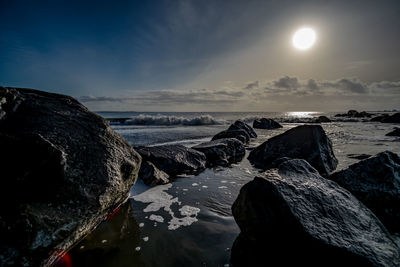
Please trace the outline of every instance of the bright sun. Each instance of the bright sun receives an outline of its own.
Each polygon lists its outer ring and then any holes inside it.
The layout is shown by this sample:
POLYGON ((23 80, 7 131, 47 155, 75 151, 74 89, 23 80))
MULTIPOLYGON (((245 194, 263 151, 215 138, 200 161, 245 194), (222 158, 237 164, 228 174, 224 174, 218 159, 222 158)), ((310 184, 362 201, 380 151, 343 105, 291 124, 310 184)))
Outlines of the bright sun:
POLYGON ((293 36, 292 38, 292 42, 294 47, 299 50, 307 50, 313 46, 316 40, 316 35, 315 31, 311 28, 302 28, 298 30, 297 30, 293 36))

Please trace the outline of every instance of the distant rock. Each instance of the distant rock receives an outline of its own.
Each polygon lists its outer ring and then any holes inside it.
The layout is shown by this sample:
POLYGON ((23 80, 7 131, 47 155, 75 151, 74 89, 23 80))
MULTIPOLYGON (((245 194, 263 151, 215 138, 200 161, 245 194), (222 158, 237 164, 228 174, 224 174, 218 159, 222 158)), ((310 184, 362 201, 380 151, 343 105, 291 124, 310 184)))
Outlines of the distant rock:
POLYGON ((396 137, 400 136, 400 128, 395 128, 394 130, 386 134, 386 136, 398 136, 396 137))
POLYGON ((291 129, 281 134, 271 138, 250 152, 248 160, 257 167, 263 169, 274 167, 272 162, 279 158, 285 157, 305 159, 324 176, 336 169, 338 162, 335 156, 332 148, 332 144, 330 140, 323 129, 320 125, 302 125, 291 129))
POLYGON ((384 114, 377 116, 372 118, 372 119, 369 120, 372 122, 382 122, 382 120, 387 118, 388 116, 389 118, 389 114, 384 114))
POLYGON ((347 154, 348 159, 349 158, 361 160, 371 157, 371 155, 367 154, 347 154))
POLYGON ((328 123, 332 122, 328 117, 324 116, 320 116, 314 120, 316 121, 314 122, 321 123, 328 123))
POLYGON ((400 113, 396 113, 394 114, 382 119, 381 122, 386 123, 400 123, 400 113))
POLYGON ((374 115, 371 113, 369 113, 365 111, 359 112, 355 110, 349 110, 347 113, 343 114, 336 114, 335 117, 345 117, 358 118, 371 117, 374 115))
POLYGON ((371 211, 348 191, 337 184, 322 177, 305 160, 290 160, 281 164, 278 169, 269 170, 261 176, 246 184, 241 188, 240 193, 232 207, 232 213, 241 230, 240 234, 233 244, 231 255, 231 262, 233 266, 368 266, 399 266, 399 250, 387 230, 371 211))
POLYGON ((228 138, 226 139, 219 139, 212 141, 200 144, 193 147, 192 148, 201 152, 205 154, 207 159, 207 166, 227 166, 233 163, 241 161, 245 155, 245 148, 242 142, 234 138, 228 138))
POLYGON ((212 138, 212 142, 214 140, 220 139, 231 138, 235 138, 242 142, 243 143, 245 143, 249 142, 250 138, 250 137, 246 131, 242 129, 238 129, 240 130, 226 130, 218 133, 212 138), (244 142, 243 141, 244 139, 244 142))
POLYGON ((241 130, 239 129, 245 130, 250 137, 251 138, 256 138, 257 136, 257 135, 253 128, 247 124, 242 121, 238 120, 229 126, 228 131, 231 130, 241 130))
POLYGON ((329 178, 337 183, 351 192, 361 201, 373 211, 388 229, 392 232, 400 232, 400 157, 396 154, 389 151, 385 151, 373 157, 363 160, 348 167, 348 168, 330 175, 329 178))
POLYGON ((142 180, 143 180, 146 185, 151 186, 163 184, 165 184, 169 182, 169 175, 165 173, 166 172, 160 170, 152 163, 148 161, 143 161, 141 165, 138 178, 142 180))
POLYGON ((258 119, 254 120, 253 124, 253 128, 264 129, 273 129, 282 128, 282 125, 281 125, 277 122, 272 119, 262 118, 263 119, 258 119))
POLYGON ((163 146, 143 147, 135 147, 136 151, 141 155, 144 161, 149 161, 155 165, 159 169, 171 176, 175 176, 181 174, 196 174, 204 170, 206 162, 206 157, 203 153, 193 149, 186 147, 182 145, 161 145, 163 146))
POLYGON ((141 158, 127 142, 111 129, 105 120, 92 112, 71 97, 28 89, 8 88, 0 87, 0 156, 1 168, 0 191, 0 266, 29 266, 50 265, 76 242, 91 231, 119 205, 127 199, 131 187, 137 179, 141 158))

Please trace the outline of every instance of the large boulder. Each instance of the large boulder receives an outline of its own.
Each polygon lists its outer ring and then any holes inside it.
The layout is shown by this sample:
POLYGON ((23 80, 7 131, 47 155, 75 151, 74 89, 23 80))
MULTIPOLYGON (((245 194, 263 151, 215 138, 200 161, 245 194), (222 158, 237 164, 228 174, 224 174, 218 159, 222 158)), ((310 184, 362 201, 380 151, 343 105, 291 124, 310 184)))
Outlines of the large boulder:
POLYGON ((253 128, 262 129, 273 129, 282 128, 282 125, 281 125, 277 122, 272 119, 262 118, 261 119, 257 119, 253 121, 253 128))
POLYGON ((332 122, 331 119, 327 118, 329 117, 324 116, 320 116, 314 120, 316 121, 314 122, 319 123, 328 123, 332 122))
POLYGON ((273 167, 277 167, 272 164, 276 159, 283 157, 305 159, 324 176, 336 169, 338 162, 335 156, 332 148, 332 144, 330 140, 323 129, 320 125, 301 125, 287 131, 268 140, 250 152, 248 160, 257 167, 263 169, 267 169, 273 167))
POLYGON ((233 124, 232 123, 228 129, 229 130, 241 130, 239 129, 245 130, 250 137, 251 138, 256 138, 257 136, 257 135, 253 128, 249 125, 240 120, 236 120, 233 124))
POLYGON ((207 159, 207 166, 227 166, 233 163, 241 161, 245 155, 245 148, 243 143, 236 139, 232 138, 225 139, 219 139, 212 141, 203 143, 192 147, 194 149, 204 153, 207 159))
POLYGON ((175 176, 181 174, 197 174, 205 169, 206 161, 206 157, 203 153, 193 149, 186 147, 182 145, 161 145, 163 146, 143 147, 135 147, 136 151, 141 155, 144 161, 148 161, 152 163, 160 170, 166 173, 171 176, 175 176))
POLYGON ((337 183, 351 192, 360 200, 374 212, 387 228, 390 232, 400 232, 400 157, 396 154, 389 151, 385 151, 367 159, 358 162, 350 166, 346 169, 331 174, 329 178, 337 183))
POLYGON ((140 167, 138 178, 142 180, 146 185, 151 186, 159 185, 168 183, 169 181, 169 175, 165 173, 166 172, 160 170, 152 163, 148 161, 143 161, 140 167))
POLYGON ((128 197, 130 188, 136 181, 141 158, 124 139, 111 129, 104 119, 90 111, 71 97, 28 89, 8 88, 0 87, 0 162, 1 166, 0 193, 0 266, 15 265, 28 266, 50 265, 69 248, 98 225, 102 220, 128 197))
POLYGON ((382 119, 381 122, 386 123, 400 123, 400 113, 396 113, 394 114, 382 119))
POLYGON ((215 140, 229 138, 233 138, 237 139, 243 143, 245 143, 249 142, 250 138, 249 134, 244 130, 242 129, 238 129, 240 130, 227 130, 217 133, 212 139, 212 141, 215 140))
POLYGON ((232 207, 233 215, 241 231, 232 248, 231 261, 234 266, 399 266, 399 250, 388 231, 371 211, 348 191, 334 182, 320 176, 317 171, 304 160, 290 160, 281 164, 278 169, 270 170, 243 186, 238 197, 232 207))

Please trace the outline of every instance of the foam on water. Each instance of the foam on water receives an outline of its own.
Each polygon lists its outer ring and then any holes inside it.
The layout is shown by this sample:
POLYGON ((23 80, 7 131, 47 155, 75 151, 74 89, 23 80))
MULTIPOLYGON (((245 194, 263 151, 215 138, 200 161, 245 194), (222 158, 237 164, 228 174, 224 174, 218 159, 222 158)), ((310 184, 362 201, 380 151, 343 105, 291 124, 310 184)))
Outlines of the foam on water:
MULTIPOLYGON (((171 206, 174 204, 181 205, 181 203, 176 196, 174 199, 174 197, 166 192, 166 191, 172 187, 172 184, 167 184, 163 185, 160 185, 149 189, 139 194, 130 196, 135 200, 144 203, 150 203, 142 210, 147 213, 150 212, 156 212, 162 209, 168 213, 172 217, 168 222, 168 230, 175 230, 182 226, 188 226, 197 221, 197 216, 201 209, 187 205, 182 206, 179 210, 180 216, 184 216, 178 218, 173 210, 171 206)), ((163 216, 152 213, 148 219, 162 224, 165 220, 163 216)))
POLYGON ((115 124, 132 125, 149 125, 147 126, 156 125, 168 126, 177 125, 193 126, 206 125, 212 125, 223 124, 226 122, 221 120, 219 121, 214 118, 210 115, 202 115, 190 118, 180 117, 182 116, 166 115, 157 115, 139 114, 141 115, 133 116, 132 118, 121 123, 117 123, 115 124))

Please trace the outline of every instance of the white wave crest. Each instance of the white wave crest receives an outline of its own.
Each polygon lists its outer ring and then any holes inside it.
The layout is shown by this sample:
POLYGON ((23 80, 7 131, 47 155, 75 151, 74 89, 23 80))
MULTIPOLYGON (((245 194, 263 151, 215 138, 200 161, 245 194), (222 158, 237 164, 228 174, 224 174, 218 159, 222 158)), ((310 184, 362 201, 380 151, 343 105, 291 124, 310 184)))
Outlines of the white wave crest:
POLYGON ((164 126, 179 125, 191 126, 210 125, 218 125, 223 123, 218 121, 210 115, 203 115, 191 118, 187 118, 175 116, 159 115, 154 115, 140 114, 130 119, 125 121, 124 124, 133 125, 160 125, 164 126))

